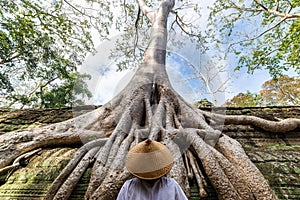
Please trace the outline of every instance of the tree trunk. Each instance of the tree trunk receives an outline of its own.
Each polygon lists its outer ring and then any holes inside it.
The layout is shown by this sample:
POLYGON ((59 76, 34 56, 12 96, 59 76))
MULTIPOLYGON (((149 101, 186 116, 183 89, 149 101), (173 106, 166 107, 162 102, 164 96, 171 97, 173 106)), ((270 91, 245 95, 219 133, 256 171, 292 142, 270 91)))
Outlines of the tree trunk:
POLYGON ((278 129, 286 131, 292 123, 294 128, 299 127, 300 120, 292 119, 281 122, 270 122, 258 118, 242 116, 228 117, 204 112, 189 104, 171 87, 166 71, 167 19, 174 5, 175 0, 166 0, 161 3, 160 7, 153 11, 148 7, 143 0, 137 0, 140 8, 152 23, 150 42, 145 53, 144 58, 131 81, 121 92, 108 103, 94 111, 67 121, 52 125, 20 132, 12 132, 0 136, 0 167, 4 168, 20 155, 37 148, 53 145, 60 145, 85 143, 66 167, 52 184, 45 199, 68 199, 73 189, 84 172, 89 165, 93 165, 90 183, 85 195, 85 199, 115 199, 123 183, 132 176, 126 169, 124 165, 125 157, 129 149, 139 142, 148 138, 162 142, 171 149, 175 159, 174 165, 168 176, 174 178, 180 185, 189 197, 189 188, 188 175, 195 173, 202 197, 206 195, 204 175, 205 173, 217 192, 220 199, 277 199, 264 178, 242 149, 238 142, 224 135, 209 124, 224 120, 228 123, 243 123, 252 124, 271 131, 278 129), (200 163, 204 168, 199 167, 200 163))

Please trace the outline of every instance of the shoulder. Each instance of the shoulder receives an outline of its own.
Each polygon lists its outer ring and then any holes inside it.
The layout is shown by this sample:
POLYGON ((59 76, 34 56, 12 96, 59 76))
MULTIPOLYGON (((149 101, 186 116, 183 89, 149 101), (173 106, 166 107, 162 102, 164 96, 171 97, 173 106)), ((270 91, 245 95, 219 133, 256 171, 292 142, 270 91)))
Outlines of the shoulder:
POLYGON ((162 182, 165 184, 177 186, 179 186, 177 182, 172 178, 164 177, 162 177, 162 182))
POLYGON ((130 185, 130 184, 138 182, 140 180, 137 178, 131 178, 133 179, 126 180, 124 184, 125 185, 130 185))
POLYGON ((138 178, 134 178, 130 179, 124 182, 126 183, 122 184, 124 185, 122 186, 126 188, 134 186, 138 184, 140 183, 138 182, 140 182, 138 178))
POLYGON ((138 180, 136 179, 138 178, 132 178, 134 179, 130 179, 126 181, 125 182, 122 187, 120 191, 119 190, 118 200, 121 199, 123 199, 123 197, 126 199, 124 196, 127 196, 128 192, 132 187, 134 185, 135 185, 138 180))
POLYGON ((176 197, 176 199, 185 200, 187 200, 187 198, 179 184, 177 183, 175 179, 171 178, 164 177, 163 180, 164 181, 167 183, 168 187, 170 187, 174 189, 174 193, 176 197))
POLYGON ((161 180, 165 182, 172 183, 177 183, 173 178, 169 178, 164 176, 160 178, 162 179, 161 180))

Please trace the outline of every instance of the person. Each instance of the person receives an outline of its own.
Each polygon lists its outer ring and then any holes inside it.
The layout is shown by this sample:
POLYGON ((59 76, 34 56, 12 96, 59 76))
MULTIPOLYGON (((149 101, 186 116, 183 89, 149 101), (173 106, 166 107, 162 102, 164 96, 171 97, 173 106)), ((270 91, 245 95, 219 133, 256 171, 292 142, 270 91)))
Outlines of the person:
POLYGON ((165 176, 171 169, 174 162, 172 154, 170 150, 166 146, 159 142, 152 140, 148 139, 144 141, 139 143, 131 149, 129 151, 126 157, 125 164, 127 169, 135 178, 126 181, 123 185, 118 195, 117 200, 187 200, 186 196, 177 182, 173 179, 165 176))

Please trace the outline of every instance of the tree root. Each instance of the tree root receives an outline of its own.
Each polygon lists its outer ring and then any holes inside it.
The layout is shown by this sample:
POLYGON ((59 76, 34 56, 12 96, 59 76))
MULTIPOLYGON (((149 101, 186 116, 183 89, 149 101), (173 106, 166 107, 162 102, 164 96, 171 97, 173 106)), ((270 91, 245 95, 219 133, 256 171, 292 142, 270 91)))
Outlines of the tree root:
POLYGON ((189 187, 188 178, 195 178, 199 187, 200 198, 208 195, 206 191, 207 184, 204 177, 206 174, 218 194, 219 199, 277 199, 263 176, 247 156, 239 143, 213 128, 210 124, 223 122, 237 124, 252 124, 268 131, 274 132, 290 130, 300 125, 300 119, 288 119, 277 122, 271 122, 256 117, 246 116, 225 116, 202 111, 185 102, 172 88, 164 85, 144 85, 136 90, 131 84, 129 92, 123 92, 110 102, 95 111, 68 121, 44 127, 18 132, 8 133, 0 136, 0 166, 2 170, 20 155, 35 149, 53 145, 84 144, 75 154, 69 163, 51 185, 45 199, 68 199, 80 178, 88 167, 93 165, 90 182, 84 199, 115 199, 122 184, 132 176, 126 169, 124 165, 125 157, 129 149, 142 140, 149 138, 162 142, 171 150, 174 156, 174 165, 168 176, 174 178, 189 197, 189 187), (199 167, 197 160, 200 160, 203 169, 199 167))
POLYGON ((45 200, 60 199, 68 199, 69 196, 84 172, 88 166, 86 164, 91 162, 91 161, 94 157, 95 153, 99 150, 99 146, 100 146, 104 145, 107 140, 106 138, 102 139, 98 139, 90 142, 84 145, 78 150, 77 151, 73 157, 69 162, 67 165, 51 185, 46 195, 45 200), (76 178, 71 177, 70 174, 75 175, 76 178), (61 189, 70 186, 70 190, 69 188, 65 189, 61 189), (76 175, 79 173, 76 171, 79 171, 80 175, 76 175))
POLYGON ((200 138, 198 136, 195 132, 194 134, 191 134, 187 135, 187 139, 192 142, 192 146, 195 150, 198 155, 198 156, 201 161, 206 173, 208 176, 211 182, 218 194, 219 199, 241 199, 236 189, 232 184, 220 165, 215 158, 213 153, 206 143, 200 138))
POLYGON ((186 156, 189 160, 189 162, 191 166, 192 170, 192 172, 189 172, 194 174, 198 185, 199 191, 199 195, 202 199, 203 198, 208 196, 206 190, 205 192, 205 187, 206 185, 204 177, 200 169, 199 168, 198 164, 195 159, 191 152, 188 149, 186 152, 186 156))
POLYGON ((225 135, 220 138, 218 144, 217 142, 216 149, 218 150, 228 159, 230 163, 234 165, 241 176, 247 179, 247 184, 251 190, 256 199, 278 199, 274 193, 265 179, 261 173, 248 157, 244 151, 241 145, 235 140, 225 135))
POLYGON ((189 190, 190 192, 190 186, 189 186, 187 173, 182 157, 177 155, 182 155, 179 148, 174 141, 169 139, 165 139, 163 142, 171 151, 173 155, 176 155, 174 160, 174 164, 171 170, 168 175, 170 177, 175 179, 181 187, 187 196, 188 198, 190 195, 189 190))
POLYGON ((43 127, 29 129, 24 131, 15 131, 4 134, 0 136, 0 169, 8 165, 15 159, 19 156, 25 153, 33 150, 39 148, 43 148, 48 146, 81 145, 91 140, 104 137, 107 130, 104 128, 102 132, 96 132, 87 128, 99 118, 99 116, 107 115, 108 109, 107 109, 101 107, 93 111, 69 120, 62 122, 43 127))
POLYGON ((285 119, 278 121, 271 121, 254 116, 238 115, 223 115, 212 113, 211 113, 204 111, 198 111, 201 113, 212 123, 224 122, 225 124, 248 125, 252 125, 260 128, 266 131, 271 132, 277 133, 280 132, 284 133, 287 132, 294 130, 299 127, 300 127, 300 119, 295 118, 291 118, 285 119))
MULTIPOLYGON (((128 178, 132 176, 125 168, 125 162, 124 164, 125 157, 127 153, 131 147, 131 145, 134 139, 133 135, 134 135, 135 126, 133 126, 133 127, 129 133, 129 135, 122 141, 117 153, 111 164, 107 163, 108 164, 107 168, 110 167, 110 169, 106 175, 103 181, 99 185, 98 183, 98 188, 94 191, 90 199, 104 199, 102 200, 111 199, 115 199, 115 195, 119 193, 118 192, 122 185, 128 178), (106 192, 109 190, 111 192, 106 192), (119 180, 120 181, 115 181, 115 180, 119 180)), ((86 195, 85 199, 89 199, 87 195, 86 195)))
POLYGON ((4 175, 9 173, 10 174, 16 169, 21 166, 23 166, 27 164, 26 162, 27 162, 26 160, 37 153, 43 149, 41 148, 37 149, 36 149, 21 155, 15 159, 13 163, 12 164, 12 165, 7 166, 0 169, 0 176, 4 175))
POLYGON ((56 200, 64 199, 68 199, 76 186, 78 182, 88 167, 91 162, 93 161, 95 154, 99 151, 100 147, 94 147, 94 148, 88 151, 77 165, 75 169, 72 172, 67 178, 56 193, 53 199, 56 200))

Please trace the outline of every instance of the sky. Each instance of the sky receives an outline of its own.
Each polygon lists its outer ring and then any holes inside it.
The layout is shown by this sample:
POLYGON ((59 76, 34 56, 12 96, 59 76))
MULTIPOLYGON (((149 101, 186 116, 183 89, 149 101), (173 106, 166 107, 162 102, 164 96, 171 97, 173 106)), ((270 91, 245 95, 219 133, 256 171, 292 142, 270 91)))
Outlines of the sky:
MULTIPOLYGON (((236 60, 219 61, 220 63, 209 63, 214 59, 209 53, 201 56, 198 49, 191 43, 187 42, 185 46, 179 49, 169 44, 169 51, 171 56, 167 58, 167 70, 172 85, 178 93, 182 95, 185 99, 191 103, 206 98, 212 101, 217 105, 223 105, 227 99, 229 99, 241 92, 244 93, 248 91, 255 93, 259 92, 263 83, 271 78, 266 70, 257 70, 252 74, 247 74, 246 69, 242 69, 238 72, 234 72, 234 66, 236 60), (207 84, 210 89, 222 88, 222 91, 216 92, 212 92, 209 94, 200 87, 205 79, 212 77, 221 65, 225 66, 227 72, 219 73, 214 80, 210 80, 211 83, 207 84), (204 61, 203 65, 209 66, 209 70, 204 67, 200 67, 197 72, 202 75, 202 79, 187 81, 187 76, 189 79, 192 72, 191 68, 182 66, 199 66, 200 61, 204 61)), ((111 40, 103 42, 98 41, 96 36, 93 33, 94 41, 97 47, 97 53, 94 55, 89 55, 84 63, 80 68, 80 72, 84 73, 88 73, 92 75, 92 79, 88 83, 90 91, 93 93, 93 98, 86 100, 86 104, 91 104, 100 105, 107 102, 123 88, 124 88, 134 74, 134 70, 129 70, 117 71, 116 63, 109 59, 110 52, 116 41, 123 34, 111 28, 111 40)), ((203 9, 201 13, 201 17, 199 25, 205 29, 207 18, 209 13, 208 9, 203 9)), ((200 1, 203 8, 210 5, 215 1, 200 1)), ((291 71, 289 74, 292 75, 291 71)))

